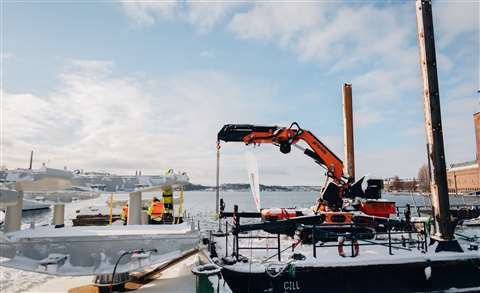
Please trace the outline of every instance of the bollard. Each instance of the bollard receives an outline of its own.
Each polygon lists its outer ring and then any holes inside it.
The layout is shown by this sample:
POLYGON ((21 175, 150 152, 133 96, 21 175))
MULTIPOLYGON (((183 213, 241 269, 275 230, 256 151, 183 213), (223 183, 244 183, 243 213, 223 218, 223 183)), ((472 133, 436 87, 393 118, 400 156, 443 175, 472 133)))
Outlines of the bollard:
POLYGON ((57 203, 54 205, 53 216, 53 225, 56 227, 63 227, 64 225, 65 206, 63 203, 57 203))
POLYGON ((127 221, 129 226, 130 225, 140 225, 142 221, 141 218, 142 192, 137 191, 135 192, 130 193, 129 197, 128 216, 127 221))
POLYGON ((20 187, 18 183, 16 187, 17 195, 17 202, 16 204, 11 206, 7 206, 5 210, 5 218, 4 231, 5 233, 17 231, 21 229, 21 223, 23 203, 23 191, 20 187))

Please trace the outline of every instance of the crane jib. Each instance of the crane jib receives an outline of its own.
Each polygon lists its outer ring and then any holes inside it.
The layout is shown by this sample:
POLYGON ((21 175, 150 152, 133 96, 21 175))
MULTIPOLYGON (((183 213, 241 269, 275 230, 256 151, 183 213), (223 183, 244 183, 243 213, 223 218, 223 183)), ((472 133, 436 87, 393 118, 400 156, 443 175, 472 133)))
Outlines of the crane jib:
POLYGON ((242 142, 245 137, 246 136, 254 132, 273 133, 280 128, 276 126, 258 126, 246 124, 225 124, 219 132, 217 136, 217 141, 234 142, 242 142))

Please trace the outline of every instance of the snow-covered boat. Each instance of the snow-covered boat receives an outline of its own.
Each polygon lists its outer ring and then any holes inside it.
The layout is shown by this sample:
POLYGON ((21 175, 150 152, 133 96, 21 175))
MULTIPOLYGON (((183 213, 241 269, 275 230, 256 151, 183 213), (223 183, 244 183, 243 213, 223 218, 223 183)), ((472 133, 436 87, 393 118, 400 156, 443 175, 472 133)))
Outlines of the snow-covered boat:
POLYGON ((480 227, 480 217, 478 217, 474 219, 465 220, 462 222, 462 226, 473 227, 480 227))
MULTIPOLYGON (((312 233, 309 241, 300 241, 297 233, 294 237, 273 233, 267 233, 259 231, 240 231, 235 235, 237 228, 230 226, 233 233, 212 233, 207 246, 204 251, 208 261, 214 263, 222 268, 221 274, 233 293, 248 292, 414 292, 442 292, 450 290, 454 292, 478 292, 480 287, 480 252, 477 246, 462 245, 463 252, 435 252, 437 244, 429 245, 424 233, 401 231, 395 229, 382 233, 376 232, 374 238, 361 239, 360 234, 353 236, 354 233, 339 233, 339 241, 317 241, 314 236, 321 233, 312 233), (352 237, 359 239, 352 245, 352 237)), ((318 225, 317 229, 323 229, 322 225, 318 225)), ((299 228, 309 226, 300 224, 299 228)), ((244 227, 252 227, 249 223, 244 227)))
MULTIPOLYGON (((176 173, 170 171, 163 176, 142 176, 143 188, 130 193, 128 216, 128 225, 64 227, 64 208, 54 209, 54 225, 20 230, 13 225, 9 227, 17 228, 0 234, 0 256, 7 258, 0 265, 23 270, 62 276, 105 275, 116 273, 127 273, 166 262, 177 258, 195 249, 200 238, 200 233, 195 227, 193 219, 189 218, 182 221, 176 221, 172 224, 154 225, 140 225, 142 217, 141 210, 142 192, 160 192, 165 189, 185 185, 189 180, 185 173, 176 173)), ((71 187, 70 176, 65 176, 49 170, 43 172, 26 172, 27 176, 10 176, 10 182, 15 183, 18 191, 5 193, 5 199, 7 208, 16 202, 20 202, 22 191, 57 190, 59 186, 71 187)), ((71 194, 66 194, 67 199, 63 198, 61 193, 52 196, 47 192, 45 196, 61 205, 65 202, 71 201, 71 194)), ((10 209, 10 216, 15 218, 19 223, 19 215, 18 204, 16 209, 10 209)))
POLYGON ((94 226, 59 228, 47 227, 41 227, 4 234, 0 242, 0 255, 9 259, 8 261, 1 263, 2 266, 55 275, 68 276, 111 274, 117 261, 124 252, 133 251, 144 251, 144 253, 136 253, 126 256, 120 261, 116 271, 120 273, 125 272, 136 271, 144 267, 154 265, 181 256, 196 247, 199 239, 199 231, 191 224, 186 222, 178 225, 160 225, 94 226))

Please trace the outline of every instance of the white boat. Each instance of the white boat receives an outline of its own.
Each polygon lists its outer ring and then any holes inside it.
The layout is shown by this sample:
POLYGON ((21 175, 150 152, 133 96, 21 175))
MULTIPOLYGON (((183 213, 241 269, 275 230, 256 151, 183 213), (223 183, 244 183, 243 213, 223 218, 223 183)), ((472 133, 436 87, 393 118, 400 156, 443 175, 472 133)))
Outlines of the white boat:
POLYGON ((472 219, 468 220, 464 220, 462 223, 462 226, 475 227, 480 226, 480 217, 479 217, 472 219))
MULTIPOLYGON (((14 231, 0 235, 0 256, 9 259, 0 263, 1 266, 42 273, 63 276, 99 275, 112 274, 115 268, 117 273, 127 273, 175 259, 195 249, 200 239, 200 233, 195 227, 193 219, 186 219, 183 223, 167 225, 141 225, 141 212, 142 192, 156 192, 175 186, 182 186, 189 182, 188 176, 184 173, 176 173, 172 171, 162 176, 143 176, 142 180, 145 187, 130 194, 129 204, 128 225, 65 227, 59 225, 14 231)), ((34 175, 25 180, 18 178, 16 182, 25 191, 50 190, 52 186, 58 191, 59 179, 64 186, 72 186, 68 179, 54 174, 54 176, 43 176, 38 180, 34 175)), ((47 192, 45 196, 57 202, 71 201, 71 195, 60 193, 56 197, 47 192)), ((10 199, 10 192, 5 195, 6 206, 11 205, 14 200, 10 199)), ((54 219, 59 218, 63 223, 63 215, 54 213, 54 219)), ((18 210, 12 210, 14 214, 18 217, 18 210)))
POLYGON ((111 274, 117 262, 122 254, 129 251, 138 251, 126 256, 120 261, 116 270, 119 273, 137 271, 141 268, 158 264, 178 257, 194 249, 199 241, 200 233, 194 227, 193 222, 174 225, 85 226, 61 228, 47 227, 41 227, 4 234, 0 242, 0 256, 10 259, 1 263, 2 266, 41 273, 62 276, 75 276, 111 274))

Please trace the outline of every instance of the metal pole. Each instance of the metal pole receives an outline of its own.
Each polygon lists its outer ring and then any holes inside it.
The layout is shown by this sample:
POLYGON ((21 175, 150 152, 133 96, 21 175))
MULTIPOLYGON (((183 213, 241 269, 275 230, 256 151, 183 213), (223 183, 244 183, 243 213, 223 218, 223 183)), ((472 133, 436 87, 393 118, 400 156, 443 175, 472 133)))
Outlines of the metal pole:
POLYGON ((277 247, 278 261, 281 261, 281 249, 280 244, 281 246, 280 241, 280 234, 277 234, 277 247))
POLYGON ((220 160, 220 144, 221 143, 217 142, 216 163, 216 214, 218 217, 219 213, 219 178, 220 160))
POLYGON ((345 165, 345 171, 354 182, 355 174, 354 144, 353 125, 352 88, 350 84, 344 83, 342 92, 343 96, 343 110, 344 132, 344 139, 345 165))
MULTIPOLYGON (((432 202, 435 212, 435 222, 436 230, 435 239, 442 242, 448 242, 454 238, 449 217, 449 212, 450 208, 449 203, 444 147, 438 82, 433 23, 432 10, 432 6, 430 1, 422 0, 416 0, 416 9, 418 36, 419 43, 421 72, 423 83, 423 94, 425 110, 424 112, 427 137, 427 143, 429 146, 429 151, 428 155, 431 160, 431 188, 432 202)), ((457 251, 461 249, 457 242, 456 244, 448 245, 439 244, 436 250, 452 250, 457 251)))
POLYGON ((32 170, 33 158, 33 151, 32 149, 29 163, 29 169, 32 170))
POLYGON ((225 221, 225 257, 229 256, 228 255, 228 232, 229 234, 228 229, 228 223, 229 222, 225 221))
POLYGON ((458 193, 457 182, 456 173, 455 170, 453 174, 454 176, 455 192, 456 197, 458 197, 458 193))
POLYGON ((393 255, 392 251, 391 240, 391 227, 389 227, 388 230, 388 241, 389 251, 389 255, 393 255))
POLYGON ((236 255, 235 255, 237 262, 239 258, 239 234, 240 222, 240 218, 238 214, 238 205, 234 205, 233 217, 234 227, 234 231, 233 233, 235 237, 235 250, 234 250, 236 255))

